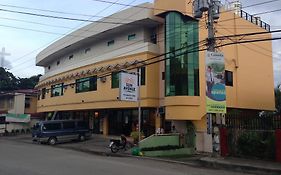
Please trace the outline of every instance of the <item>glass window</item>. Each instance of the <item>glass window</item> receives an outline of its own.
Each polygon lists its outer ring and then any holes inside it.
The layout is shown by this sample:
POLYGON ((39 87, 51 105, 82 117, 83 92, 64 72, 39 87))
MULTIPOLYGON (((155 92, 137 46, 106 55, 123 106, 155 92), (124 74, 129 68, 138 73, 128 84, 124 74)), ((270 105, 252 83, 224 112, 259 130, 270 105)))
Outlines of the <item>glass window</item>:
POLYGON ((226 70, 225 73, 225 85, 228 86, 233 86, 233 72, 229 71, 226 70))
POLYGON ((135 39, 136 38, 136 34, 130 34, 132 35, 128 35, 128 39, 129 41, 135 39))
POLYGON ((25 108, 30 108, 31 103, 31 99, 29 98, 25 98, 25 108))
POLYGON ((113 72, 111 75, 111 88, 119 88, 119 72, 113 72))
POLYGON ((89 127, 87 123, 88 122, 80 121, 78 122, 77 123, 77 128, 82 129, 88 129, 89 127))
MULTIPOLYGON (((146 67, 142 67, 140 68, 141 70, 141 85, 145 85, 146 79, 146 67)), ((138 81, 139 83, 139 78, 138 81)))
POLYGON ((43 130, 45 131, 60 130, 61 128, 61 123, 46 123, 45 125, 44 123, 43 130))
POLYGON ((76 80, 76 93, 85 92, 92 91, 96 91, 97 89, 97 76, 93 76, 91 77, 83 78, 76 80))
POLYGON ((157 28, 154 28, 150 30, 151 35, 150 36, 150 42, 154 44, 157 44, 157 28))
POLYGON ((42 99, 45 99, 46 93, 46 88, 43 88, 42 91, 42 99))
POLYGON ((51 86, 51 97, 62 96, 63 94, 63 83, 62 83, 55 85, 51 86))
POLYGON ((75 127, 75 123, 73 122, 63 122, 63 129, 74 129, 75 127))
POLYGON ((91 48, 86 48, 85 50, 85 54, 86 54, 91 51, 91 48))
POLYGON ((107 45, 110 46, 114 45, 115 41, 113 40, 109 41, 108 40, 107 45))
POLYGON ((165 87, 166 96, 199 96, 199 52, 190 52, 198 49, 198 42, 199 38, 198 27, 198 22, 189 18, 185 17, 179 13, 175 12, 171 12, 166 15, 165 29, 165 50, 167 54, 165 58, 168 58, 165 63, 165 87))

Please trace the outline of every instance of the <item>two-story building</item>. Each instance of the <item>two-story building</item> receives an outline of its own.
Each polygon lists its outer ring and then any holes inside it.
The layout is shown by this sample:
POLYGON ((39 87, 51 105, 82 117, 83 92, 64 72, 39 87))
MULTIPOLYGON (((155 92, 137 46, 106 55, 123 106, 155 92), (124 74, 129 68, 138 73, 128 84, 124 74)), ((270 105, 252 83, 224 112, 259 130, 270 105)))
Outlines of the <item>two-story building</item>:
POLYGON ((3 131, 6 130, 9 132, 13 132, 17 131, 19 132, 23 130, 25 131, 30 129, 33 124, 40 119, 40 117, 37 113, 37 90, 27 89, 29 90, 18 90, 10 92, 0 92, 0 115, 2 120, 1 127, 1 132, 5 132, 3 131))
MULTIPOLYGON (((198 151, 208 151, 210 147, 210 136, 207 132, 205 66, 205 51, 196 51, 204 48, 207 31, 204 19, 194 19, 192 12, 192 4, 184 0, 155 0, 153 4, 147 3, 121 11, 79 29, 50 45, 38 54, 36 60, 36 65, 44 67, 46 73, 41 77, 37 88, 41 91, 37 107, 38 112, 42 112, 50 119, 83 119, 89 121, 90 128, 96 133, 111 134, 128 134, 135 129, 138 121, 137 103, 120 101, 118 98, 119 94, 119 78, 118 73, 123 70, 134 71, 141 68, 141 127, 145 135, 150 135, 158 128, 170 129, 171 125, 175 125, 178 131, 184 133, 189 132, 190 128, 194 128, 196 135, 196 147, 198 151)), ((227 106, 227 111, 236 110, 246 111, 259 110, 274 110, 272 50, 271 41, 251 44, 235 44, 218 48, 225 56, 225 63, 227 80, 226 84, 227 106)), ((246 18, 243 11, 235 9, 224 11, 215 25, 217 36, 269 31, 271 27, 255 17, 255 22, 246 18)), ((262 37, 271 37, 270 32, 262 37)))

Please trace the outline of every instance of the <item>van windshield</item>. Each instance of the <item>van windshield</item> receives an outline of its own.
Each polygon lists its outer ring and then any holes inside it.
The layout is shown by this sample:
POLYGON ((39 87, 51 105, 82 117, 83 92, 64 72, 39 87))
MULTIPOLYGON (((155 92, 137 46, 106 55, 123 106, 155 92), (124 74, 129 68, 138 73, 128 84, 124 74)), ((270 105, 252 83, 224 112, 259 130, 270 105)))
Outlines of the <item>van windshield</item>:
POLYGON ((32 129, 35 130, 39 130, 40 125, 38 124, 40 123, 36 123, 33 127, 32 129))

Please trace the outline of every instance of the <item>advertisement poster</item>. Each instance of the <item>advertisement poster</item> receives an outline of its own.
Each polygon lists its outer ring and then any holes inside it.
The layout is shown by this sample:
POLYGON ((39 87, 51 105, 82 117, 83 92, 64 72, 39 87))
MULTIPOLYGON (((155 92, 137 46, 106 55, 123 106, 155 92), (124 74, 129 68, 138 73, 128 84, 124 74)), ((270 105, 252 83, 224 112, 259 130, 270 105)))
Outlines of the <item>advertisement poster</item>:
POLYGON ((120 73, 119 90, 120 88, 119 100, 124 101, 132 101, 136 102, 138 99, 138 77, 137 75, 123 72, 120 73))
POLYGON ((206 69, 205 67, 206 75, 206 105, 207 113, 226 113, 226 102, 225 81, 225 66, 224 57, 223 53, 217 52, 207 52, 206 55, 206 69))

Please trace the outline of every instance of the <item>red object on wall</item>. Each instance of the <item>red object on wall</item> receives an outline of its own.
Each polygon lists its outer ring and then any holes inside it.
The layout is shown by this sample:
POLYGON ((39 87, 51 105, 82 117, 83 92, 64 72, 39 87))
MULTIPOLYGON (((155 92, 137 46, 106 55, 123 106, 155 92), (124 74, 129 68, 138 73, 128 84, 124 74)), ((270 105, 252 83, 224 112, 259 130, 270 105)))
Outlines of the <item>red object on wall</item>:
POLYGON ((277 129, 275 132, 276 144, 276 160, 277 162, 281 162, 281 129, 277 129))
POLYGON ((220 128, 220 144, 221 156, 222 156, 224 157, 228 155, 228 151, 227 138, 227 129, 225 128, 220 128))

